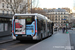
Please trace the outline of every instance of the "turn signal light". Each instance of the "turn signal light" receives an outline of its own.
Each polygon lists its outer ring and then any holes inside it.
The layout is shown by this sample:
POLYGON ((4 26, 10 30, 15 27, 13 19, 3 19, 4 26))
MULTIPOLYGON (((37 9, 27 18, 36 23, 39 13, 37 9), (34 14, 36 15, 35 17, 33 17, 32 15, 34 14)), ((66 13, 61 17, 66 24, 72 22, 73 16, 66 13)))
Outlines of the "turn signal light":
POLYGON ((37 30, 34 31, 37 32, 37 30))

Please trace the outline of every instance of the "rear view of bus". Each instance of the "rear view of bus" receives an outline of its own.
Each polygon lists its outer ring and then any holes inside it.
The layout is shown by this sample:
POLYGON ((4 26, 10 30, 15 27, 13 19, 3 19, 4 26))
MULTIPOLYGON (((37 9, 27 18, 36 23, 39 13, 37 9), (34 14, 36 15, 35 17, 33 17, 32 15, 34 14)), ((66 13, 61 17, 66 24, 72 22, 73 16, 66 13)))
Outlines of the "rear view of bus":
POLYGON ((36 40, 37 39, 36 34, 37 36, 36 32, 37 34, 37 24, 36 26, 37 20, 35 19, 35 15, 30 15, 18 14, 19 15, 14 15, 13 19, 12 20, 12 35, 13 39, 20 40, 36 40))

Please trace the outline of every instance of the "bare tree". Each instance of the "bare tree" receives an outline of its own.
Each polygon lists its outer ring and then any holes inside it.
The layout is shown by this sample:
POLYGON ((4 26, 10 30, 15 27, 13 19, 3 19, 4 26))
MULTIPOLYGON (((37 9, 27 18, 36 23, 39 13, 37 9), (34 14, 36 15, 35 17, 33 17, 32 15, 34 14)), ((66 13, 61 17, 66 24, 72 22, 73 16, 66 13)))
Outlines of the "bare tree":
POLYGON ((9 5, 9 6, 11 10, 14 14, 17 13, 18 13, 18 9, 20 4, 23 0, 13 0, 13 2, 5 1, 4 2, 9 5))
POLYGON ((39 0, 34 0, 33 4, 32 2, 33 8, 40 6, 39 5, 39 0))
MULTIPOLYGON (((32 2, 29 3, 30 0, 13 0, 13 2, 11 2, 3 1, 7 4, 8 4, 11 10, 14 14, 17 13, 26 13, 27 8, 29 8, 34 1, 34 0, 33 1, 31 0, 32 2), (28 1, 28 2, 27 3, 27 1, 28 1)), ((30 9, 31 9, 31 8, 30 7, 30 9)), ((29 9, 29 11, 30 11, 30 10, 29 9)))
MULTIPOLYGON (((23 13, 23 11, 25 10, 25 14, 27 9, 25 9, 31 7, 31 9, 30 10, 28 10, 28 12, 31 12, 32 6, 33 3, 35 3, 35 0, 31 0, 31 2, 30 3, 25 3, 24 7, 21 9, 20 13, 23 13)), ((30 0, 29 0, 30 1, 30 0)))
POLYGON ((46 12, 41 8, 33 8, 32 11, 32 13, 38 13, 46 16, 46 12))

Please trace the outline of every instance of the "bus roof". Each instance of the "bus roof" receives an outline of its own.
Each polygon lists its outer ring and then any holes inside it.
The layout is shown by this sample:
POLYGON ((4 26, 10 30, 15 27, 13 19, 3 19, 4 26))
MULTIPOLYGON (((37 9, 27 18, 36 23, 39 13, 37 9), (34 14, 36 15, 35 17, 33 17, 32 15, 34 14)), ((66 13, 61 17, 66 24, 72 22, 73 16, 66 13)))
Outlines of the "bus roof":
POLYGON ((37 16, 41 18, 41 17, 49 22, 53 22, 49 19, 46 16, 42 15, 41 14, 35 13, 34 14, 15 14, 14 16, 23 16, 26 15, 26 16, 37 16), (42 16, 40 17, 40 16, 42 16))
POLYGON ((37 13, 34 13, 34 14, 15 14, 14 16, 24 16, 25 15, 25 16, 37 16, 41 18, 42 17, 42 18, 45 18, 45 16, 44 15, 38 14, 37 13), (41 16, 41 17, 40 17, 41 16))
MULTIPOLYGON (((27 15, 25 16, 32 15, 41 15, 41 14, 37 14, 33 13, 35 14, 17 14, 13 15, 16 16, 19 15, 17 16, 23 15, 27 15)), ((43 16, 44 15, 42 15, 42 16, 43 16)))

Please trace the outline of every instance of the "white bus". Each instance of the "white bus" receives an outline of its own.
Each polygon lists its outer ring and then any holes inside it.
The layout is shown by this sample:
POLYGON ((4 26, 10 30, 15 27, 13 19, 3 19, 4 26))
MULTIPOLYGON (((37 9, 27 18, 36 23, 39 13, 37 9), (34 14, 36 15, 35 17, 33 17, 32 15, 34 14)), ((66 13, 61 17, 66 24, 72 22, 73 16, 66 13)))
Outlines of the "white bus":
POLYGON ((53 33, 53 25, 54 25, 52 21, 50 21, 47 17, 40 14, 15 14, 12 19, 12 38, 18 40, 22 41, 25 40, 41 40, 46 37, 51 36, 53 33))

